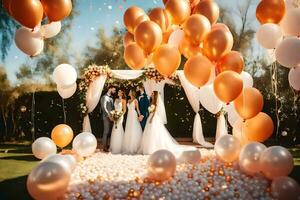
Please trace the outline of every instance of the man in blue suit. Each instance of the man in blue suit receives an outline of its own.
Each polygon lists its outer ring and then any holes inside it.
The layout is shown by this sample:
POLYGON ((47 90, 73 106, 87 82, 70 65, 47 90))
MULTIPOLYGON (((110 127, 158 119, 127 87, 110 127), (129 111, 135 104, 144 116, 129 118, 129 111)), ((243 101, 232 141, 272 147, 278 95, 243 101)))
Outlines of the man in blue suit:
POLYGON ((140 94, 139 95, 138 101, 139 103, 139 107, 142 117, 140 123, 142 127, 143 131, 144 130, 147 120, 147 119, 149 115, 148 107, 150 106, 150 102, 149 98, 145 92, 145 90, 143 86, 138 86, 137 89, 140 94))

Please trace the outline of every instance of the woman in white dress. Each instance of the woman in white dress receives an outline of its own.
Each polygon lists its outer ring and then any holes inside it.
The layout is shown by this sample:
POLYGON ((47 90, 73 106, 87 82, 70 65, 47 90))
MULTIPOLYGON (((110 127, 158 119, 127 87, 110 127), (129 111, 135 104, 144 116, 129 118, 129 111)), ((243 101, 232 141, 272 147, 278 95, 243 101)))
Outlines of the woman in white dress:
POLYGON ((110 148, 111 153, 116 154, 120 154, 122 149, 122 145, 124 133, 123 124, 123 117, 126 112, 126 96, 124 91, 122 90, 118 90, 118 98, 115 100, 114 107, 116 111, 121 112, 121 110, 123 114, 121 118, 116 122, 114 122, 111 135, 110 148))
POLYGON ((149 107, 150 115, 147 121, 144 131, 141 144, 140 151, 143 154, 151 154, 158 150, 165 149, 170 151, 178 158, 185 151, 192 151, 197 149, 191 146, 181 145, 177 143, 177 142, 171 135, 164 125, 163 121, 160 118, 160 113, 163 107, 163 103, 158 92, 154 91, 151 96, 152 101, 151 102, 151 106, 149 107))
POLYGON ((122 152, 126 154, 134 154, 138 153, 142 136, 142 128, 139 120, 141 115, 140 112, 138 102, 136 98, 136 92, 132 90, 130 90, 129 95, 130 99, 128 101, 128 110, 126 124, 125 129, 125 133, 123 139, 123 145, 122 152))

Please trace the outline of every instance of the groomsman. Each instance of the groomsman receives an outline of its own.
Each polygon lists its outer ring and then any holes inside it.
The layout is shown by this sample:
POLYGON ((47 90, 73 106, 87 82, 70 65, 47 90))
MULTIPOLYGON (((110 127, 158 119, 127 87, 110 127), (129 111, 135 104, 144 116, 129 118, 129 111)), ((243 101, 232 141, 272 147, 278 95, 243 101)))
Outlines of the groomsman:
POLYGON ((138 101, 139 103, 139 107, 141 114, 140 123, 142 127, 143 131, 144 130, 147 120, 147 119, 149 115, 148 107, 150 106, 150 102, 148 97, 143 86, 138 86, 137 89, 138 90, 140 94, 139 95, 138 101))
POLYGON ((113 96, 116 92, 116 88, 112 86, 110 86, 107 93, 101 97, 101 102, 100 100, 101 105, 102 117, 104 126, 102 140, 103 150, 106 152, 108 152, 108 137, 112 130, 113 125, 113 121, 110 113, 113 109, 114 111, 114 105, 113 96))

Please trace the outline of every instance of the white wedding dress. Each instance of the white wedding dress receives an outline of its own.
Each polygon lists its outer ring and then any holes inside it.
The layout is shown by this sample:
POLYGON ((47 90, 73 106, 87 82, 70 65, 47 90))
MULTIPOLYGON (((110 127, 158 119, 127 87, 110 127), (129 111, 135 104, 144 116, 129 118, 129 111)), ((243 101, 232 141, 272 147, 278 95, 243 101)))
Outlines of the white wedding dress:
POLYGON ((151 154, 158 150, 165 149, 171 151, 175 156, 175 157, 179 158, 184 151, 191 151, 196 150, 196 148, 191 146, 183 145, 178 144, 178 143, 171 135, 167 129, 164 125, 164 124, 160 117, 161 110, 163 107, 163 103, 160 97, 158 97, 158 104, 155 112, 150 114, 150 115, 147 120, 143 135, 140 149, 140 153, 145 154, 151 154))
POLYGON ((126 121, 125 133, 123 139, 123 144, 122 153, 129 154, 137 154, 140 147, 140 145, 142 137, 142 128, 138 119, 138 115, 137 114, 135 105, 134 101, 132 102, 127 104, 128 108, 127 120, 126 121))
MULTIPOLYGON (((115 125, 115 122, 112 129, 110 145, 110 149, 111 153, 116 154, 120 154, 122 149, 122 145, 124 133, 123 124, 123 115, 118 121, 115 125)), ((122 105, 122 101, 120 100, 116 100, 114 104, 115 110, 118 111, 122 111, 123 107, 122 105)))

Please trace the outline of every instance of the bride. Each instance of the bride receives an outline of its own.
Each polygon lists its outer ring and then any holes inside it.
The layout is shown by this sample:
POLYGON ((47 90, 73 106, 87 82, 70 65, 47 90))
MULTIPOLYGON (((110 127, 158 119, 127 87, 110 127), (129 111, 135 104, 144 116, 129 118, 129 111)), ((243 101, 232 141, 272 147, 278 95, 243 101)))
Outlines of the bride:
POLYGON ((123 117, 126 112, 126 96, 124 91, 123 90, 119 90, 118 93, 118 97, 115 101, 114 106, 115 110, 119 112, 122 112, 123 114, 117 122, 115 122, 113 126, 111 135, 110 148, 111 153, 116 154, 120 154, 122 149, 122 144, 124 132, 123 125, 123 117))
POLYGON ((161 149, 165 149, 171 151, 177 158, 185 151, 197 150, 195 147, 182 145, 178 144, 176 140, 172 137, 164 125, 163 121, 160 118, 163 106, 163 103, 158 92, 154 91, 151 96, 152 101, 151 102, 151 106, 149 107, 150 115, 147 121, 144 131, 141 144, 140 151, 143 154, 151 154, 156 151, 161 149))
POLYGON ((142 128, 139 121, 140 116, 141 116, 137 99, 136 98, 136 93, 134 90, 130 90, 129 94, 130 98, 127 105, 128 105, 128 111, 125 129, 125 133, 124 135, 122 152, 126 154, 134 154, 138 153, 142 136, 142 128))

